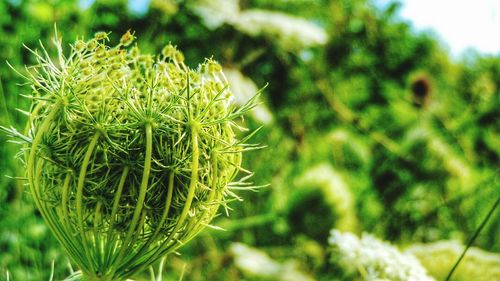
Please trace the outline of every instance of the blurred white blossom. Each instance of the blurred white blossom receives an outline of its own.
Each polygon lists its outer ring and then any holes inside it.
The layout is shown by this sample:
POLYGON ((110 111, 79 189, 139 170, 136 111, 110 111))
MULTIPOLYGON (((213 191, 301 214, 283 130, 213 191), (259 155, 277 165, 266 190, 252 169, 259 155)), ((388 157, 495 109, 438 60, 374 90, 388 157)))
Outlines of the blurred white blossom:
POLYGON ((244 33, 251 36, 265 36, 277 40, 280 45, 285 49, 290 50, 298 50, 309 47, 320 45, 324 45, 328 40, 328 36, 324 29, 317 25, 305 19, 291 15, 285 13, 258 9, 250 9, 241 12, 238 18, 234 23, 235 28, 244 33))
POLYGON ((346 267, 350 266, 358 269, 367 281, 379 280, 404 281, 433 281, 434 279, 427 274, 426 271, 415 257, 408 253, 403 253, 393 246, 386 242, 380 240, 369 234, 363 234, 361 239, 351 233, 342 233, 334 228, 329 239, 329 243, 334 250, 333 259, 339 261, 339 263, 346 267))
POLYGON ((279 263, 270 258, 267 254, 258 250, 241 243, 232 243, 230 250, 234 258, 235 263, 238 268, 244 273, 251 276, 259 276, 267 278, 271 277, 279 273, 280 267, 279 263))
POLYGON ((239 4, 239 0, 190 0, 188 6, 192 11, 200 17, 205 25, 210 29, 216 29, 225 24, 231 25, 239 31, 252 37, 263 36, 275 40, 283 49, 291 51, 299 51, 306 48, 325 44, 328 40, 328 36, 325 30, 321 27, 311 22, 306 19, 281 12, 258 9, 252 9, 240 10, 239 4))
POLYGON ((219 27, 225 23, 232 23, 238 18, 239 14, 239 0, 197 0, 189 2, 190 9, 200 17, 205 25, 210 29, 215 29, 219 27))
MULTIPOLYGON (((230 85, 231 89, 235 99, 236 104, 243 105, 255 95, 259 90, 256 84, 249 78, 243 75, 238 69, 230 68, 224 68, 223 71, 230 85)), ((270 110, 263 104, 258 104, 251 112, 254 119, 264 124, 270 124, 273 120, 273 116, 270 110)))
POLYGON ((255 248, 246 245, 241 243, 233 243, 230 248, 230 251, 234 258, 235 265, 245 276, 264 279, 266 280, 287 281, 313 281, 313 278, 298 269, 298 264, 292 260, 282 263, 275 261, 264 252, 255 248))

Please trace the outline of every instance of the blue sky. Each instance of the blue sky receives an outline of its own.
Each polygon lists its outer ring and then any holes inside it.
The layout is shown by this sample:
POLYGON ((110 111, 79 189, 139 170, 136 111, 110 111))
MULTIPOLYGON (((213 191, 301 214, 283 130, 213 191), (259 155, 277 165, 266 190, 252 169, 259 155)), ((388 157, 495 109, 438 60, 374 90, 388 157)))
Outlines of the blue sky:
MULTIPOLYGON (((138 14, 143 14, 147 12, 148 7, 151 0, 129 0, 129 9, 138 14)), ((77 0, 79 1, 79 5, 84 8, 87 8, 95 2, 95 0, 77 0)))
MULTIPOLYGON (((484 54, 500 54, 500 0, 468 0, 464 1, 456 0, 399 0, 403 5, 400 11, 400 17, 410 20, 416 31, 431 30, 437 34, 446 47, 450 50, 452 56, 457 57, 468 49, 472 48, 484 54)), ((384 5, 393 1, 392 0, 373 0, 380 5, 384 5)))

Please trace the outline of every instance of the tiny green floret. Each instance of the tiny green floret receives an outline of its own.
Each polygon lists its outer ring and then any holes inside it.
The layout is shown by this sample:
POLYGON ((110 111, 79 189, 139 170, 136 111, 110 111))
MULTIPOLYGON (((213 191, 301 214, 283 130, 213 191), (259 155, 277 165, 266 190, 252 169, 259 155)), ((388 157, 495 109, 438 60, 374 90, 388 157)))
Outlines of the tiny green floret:
POLYGON ((251 187, 243 180, 233 182, 239 171, 248 172, 241 167, 242 152, 257 147, 245 143, 248 138, 238 139, 235 131, 243 129, 238 119, 255 105, 255 98, 240 108, 232 104, 232 96, 219 64, 209 58, 194 70, 185 65, 182 53, 170 44, 157 56, 142 54, 136 45, 128 49, 135 37, 129 30, 115 47, 106 46, 109 33, 99 32, 90 40, 79 39, 72 45, 69 55, 64 55, 61 41, 56 38, 57 59, 53 61, 43 47, 41 53, 32 50, 39 64, 28 68, 26 77, 31 85, 33 101, 24 135, 10 129, 14 136, 21 136, 25 144, 23 151, 31 195, 47 224, 73 261, 78 265, 85 280, 123 280, 142 270, 187 242, 209 224, 216 214, 220 205, 225 205, 234 195, 230 188, 251 187))

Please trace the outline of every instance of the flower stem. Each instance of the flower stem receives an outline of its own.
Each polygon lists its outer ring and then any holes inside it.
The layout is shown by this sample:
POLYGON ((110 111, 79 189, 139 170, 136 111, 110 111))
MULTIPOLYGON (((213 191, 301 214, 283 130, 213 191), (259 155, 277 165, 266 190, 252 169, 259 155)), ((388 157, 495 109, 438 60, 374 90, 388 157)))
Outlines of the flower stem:
POLYGON ((499 197, 494 204, 479 226, 469 240, 466 246, 458 259, 448 274, 445 280, 445 281, 449 281, 451 278, 454 272, 462 260, 465 256, 468 250, 472 245, 475 240, 485 226, 496 209, 500 204, 500 197, 499 197))
MULTIPOLYGON (((128 246, 130 243, 135 230, 140 218, 143 207, 148 186, 149 176, 151 170, 152 146, 152 126, 149 122, 145 124, 146 138, 146 147, 143 172, 139 193, 139 194, 133 215, 128 232, 122 245, 122 247, 118 257, 115 264, 121 268, 127 268, 120 265, 122 261, 127 250, 131 250, 128 246)), ((119 268, 115 267, 111 275, 119 268)))
POLYGON ((99 131, 94 134, 88 147, 81 166, 78 178, 77 186, 76 201, 76 210, 78 221, 79 234, 84 246, 83 249, 88 262, 87 267, 91 272, 95 272, 92 257, 89 252, 88 246, 87 239, 84 228, 83 209, 82 205, 83 197, 83 189, 87 172, 87 168, 89 164, 90 160, 96 146, 101 133, 99 131))

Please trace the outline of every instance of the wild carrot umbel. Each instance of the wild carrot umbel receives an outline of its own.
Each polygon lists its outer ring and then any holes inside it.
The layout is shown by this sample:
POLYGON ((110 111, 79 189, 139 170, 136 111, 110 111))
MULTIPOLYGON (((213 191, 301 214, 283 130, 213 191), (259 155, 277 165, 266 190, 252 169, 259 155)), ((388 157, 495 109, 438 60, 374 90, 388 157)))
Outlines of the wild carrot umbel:
POLYGON ((23 151, 30 191, 36 205, 51 230, 87 280, 122 280, 137 273, 190 240, 211 222, 220 206, 237 197, 231 190, 252 187, 245 181, 251 173, 241 167, 242 152, 257 147, 245 143, 252 134, 242 139, 237 138, 234 130, 246 130, 236 120, 255 105, 255 97, 242 107, 235 107, 224 75, 219 64, 208 59, 194 70, 186 66, 181 52, 171 45, 167 45, 159 56, 142 54, 136 45, 128 49, 134 39, 133 33, 127 32, 115 47, 107 46, 108 34, 101 32, 88 41, 78 40, 72 45, 69 55, 64 55, 61 41, 56 37, 57 59, 53 61, 42 45, 42 53, 34 51, 38 64, 28 68, 25 77, 32 87, 32 105, 24 135, 11 128, 9 133, 24 142, 23 151), (249 174, 238 181, 233 181, 239 171, 249 174))

